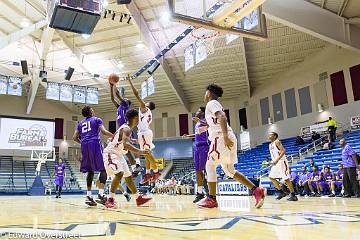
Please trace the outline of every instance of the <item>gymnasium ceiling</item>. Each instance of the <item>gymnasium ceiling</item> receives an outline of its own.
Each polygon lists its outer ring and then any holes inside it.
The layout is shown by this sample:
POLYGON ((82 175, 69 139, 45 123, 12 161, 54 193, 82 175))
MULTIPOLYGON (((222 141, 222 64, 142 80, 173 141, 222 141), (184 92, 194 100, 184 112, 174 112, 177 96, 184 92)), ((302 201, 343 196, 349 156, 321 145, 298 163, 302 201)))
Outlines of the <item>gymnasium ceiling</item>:
MULTIPOLYGON (((302 61, 308 56, 322 49, 330 43, 315 37, 286 26, 273 20, 268 20, 268 33, 269 39, 263 42, 246 39, 238 39, 226 46, 224 37, 219 37, 215 42, 215 53, 211 55, 204 61, 185 73, 184 66, 183 52, 185 47, 192 42, 190 37, 185 39, 166 55, 165 62, 172 75, 161 66, 155 73, 155 95, 149 99, 155 100, 159 107, 183 103, 193 103, 202 101, 204 87, 210 82, 218 82, 225 88, 226 98, 246 97, 259 86, 267 82, 275 75, 302 61)), ((50 49, 47 55, 46 66, 55 69, 48 72, 48 81, 64 82, 64 70, 71 66, 75 68, 75 72, 69 83, 74 84, 98 87, 100 91, 99 105, 94 108, 99 112, 114 111, 109 96, 107 81, 90 77, 89 73, 105 75, 115 72, 123 76, 129 73, 134 73, 152 58, 155 54, 152 43, 148 43, 146 35, 152 35, 155 43, 161 48, 165 46, 181 33, 187 26, 181 24, 165 21, 162 17, 167 8, 167 0, 134 0, 135 6, 140 14, 137 19, 128 24, 117 20, 113 21, 109 17, 101 19, 90 37, 86 39, 79 35, 56 30, 52 39, 50 49), (140 16, 144 18, 147 27, 138 27, 140 16), (123 69, 117 66, 120 59, 124 65, 123 69), (136 45, 142 41, 146 46, 142 48, 136 45)), ((45 18, 46 1, 41 0, 0 0, 0 38, 16 32, 22 29, 21 22, 25 16, 32 24, 38 22, 45 18)), ((37 65, 39 57, 36 49, 40 48, 42 28, 0 50, 0 73, 21 76, 21 68, 4 64, 4 61, 18 61, 25 58, 29 64, 37 65)), ((317 7, 325 9, 346 18, 360 17, 360 2, 356 0, 307 0, 317 7)), ((125 7, 119 6, 112 0, 107 8, 119 12, 130 12, 125 7)), ((45 99, 45 83, 39 86, 37 98, 45 99)), ((140 89, 140 83, 150 75, 145 73, 135 81, 135 85, 140 89)), ((81 106, 70 104, 65 104, 70 110, 77 111, 81 106)), ((131 99, 129 89, 126 85, 126 90, 131 99)), ((28 76, 25 81, 31 80, 28 76)))

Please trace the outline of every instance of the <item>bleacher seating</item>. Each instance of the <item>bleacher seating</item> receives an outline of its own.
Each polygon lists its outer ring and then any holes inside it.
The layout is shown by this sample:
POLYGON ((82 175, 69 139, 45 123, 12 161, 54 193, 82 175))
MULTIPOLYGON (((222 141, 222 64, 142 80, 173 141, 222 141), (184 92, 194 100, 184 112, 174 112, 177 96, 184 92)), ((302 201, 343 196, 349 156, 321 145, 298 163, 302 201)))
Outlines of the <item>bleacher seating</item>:
MULTIPOLYGON (((35 176, 37 162, 29 160, 22 161, 14 160, 12 156, 0 156, 0 193, 10 193, 27 194, 33 183, 35 176)), ((53 177, 55 169, 55 162, 47 161, 41 168, 41 175, 44 185, 48 182, 49 188, 50 186, 54 192, 55 188, 54 179, 53 177)), ((67 177, 64 184, 63 191, 65 193, 70 192, 78 192, 82 190, 76 180, 72 185, 68 177, 75 176, 70 166, 66 160, 65 163, 65 169, 67 177)))
POLYGON ((194 171, 194 160, 191 158, 183 158, 179 159, 173 159, 173 166, 171 170, 167 175, 166 178, 170 178, 173 176, 177 179, 182 176, 193 171, 194 171))

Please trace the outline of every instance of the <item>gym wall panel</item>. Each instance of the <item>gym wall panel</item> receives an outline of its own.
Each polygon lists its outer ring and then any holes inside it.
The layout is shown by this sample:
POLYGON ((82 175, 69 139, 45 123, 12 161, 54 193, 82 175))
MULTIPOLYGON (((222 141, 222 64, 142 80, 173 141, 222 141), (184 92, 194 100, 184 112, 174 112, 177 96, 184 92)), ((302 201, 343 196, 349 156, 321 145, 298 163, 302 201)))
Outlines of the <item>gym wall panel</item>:
POLYGON ((239 110, 239 114, 240 126, 243 126, 244 129, 247 129, 248 128, 247 119, 247 115, 246 108, 243 108, 239 110))
POLYGON ((310 89, 308 85, 307 87, 306 87, 299 89, 298 90, 300 102, 300 109, 301 115, 302 115, 313 112, 312 111, 312 102, 310 93, 310 89))
POLYGON ((227 118, 228 124, 231 125, 230 122, 230 114, 229 109, 228 109, 224 110, 224 111, 227 118))
POLYGON ((321 104, 324 108, 328 108, 329 107, 328 100, 327 92, 326 87, 326 81, 319 81, 313 85, 314 89, 315 100, 316 106, 319 104, 321 104))
POLYGON ((154 121, 154 125, 155 129, 154 134, 154 138, 160 138, 164 137, 163 132, 164 132, 163 129, 163 119, 161 118, 155 118, 154 121))
POLYGON ((63 131, 64 127, 64 119, 62 118, 55 118, 55 139, 63 139, 64 137, 63 131))
POLYGON ((269 104, 269 98, 267 97, 260 99, 260 103, 261 115, 262 125, 264 125, 268 124, 268 118, 270 117, 269 104))
POLYGON ((249 126, 250 128, 254 128, 259 126, 258 111, 257 104, 253 104, 255 105, 250 105, 249 108, 249 126))
POLYGON ((298 113, 297 112, 297 106, 295 94, 295 90, 294 88, 290 88, 292 89, 285 90, 284 95, 285 93, 285 98, 286 108, 287 118, 290 118, 297 117, 298 113))
POLYGON ((179 124, 180 136, 183 136, 185 134, 189 134, 188 116, 188 114, 179 114, 179 124))
POLYGON ((330 75, 330 77, 332 89, 334 104, 334 106, 336 106, 348 103, 346 88, 345 84, 345 80, 343 71, 339 71, 330 75))
POLYGON ((72 140, 72 137, 76 128, 77 124, 77 122, 73 121, 66 121, 66 139, 68 140, 72 140))
POLYGON ((117 122, 115 121, 109 121, 109 130, 108 128, 109 132, 110 132, 114 134, 116 132, 117 128, 117 122))
POLYGON ((284 120, 283 111, 282 100, 281 93, 277 93, 277 94, 272 95, 273 113, 274 119, 275 122, 279 121, 284 120))
POLYGON ((176 135, 176 131, 175 118, 173 117, 168 117, 167 120, 167 137, 175 137, 176 135))
POLYGON ((360 64, 355 66, 354 66, 350 68, 350 73, 352 85, 352 88, 354 97, 354 101, 359 101, 360 99, 360 64))

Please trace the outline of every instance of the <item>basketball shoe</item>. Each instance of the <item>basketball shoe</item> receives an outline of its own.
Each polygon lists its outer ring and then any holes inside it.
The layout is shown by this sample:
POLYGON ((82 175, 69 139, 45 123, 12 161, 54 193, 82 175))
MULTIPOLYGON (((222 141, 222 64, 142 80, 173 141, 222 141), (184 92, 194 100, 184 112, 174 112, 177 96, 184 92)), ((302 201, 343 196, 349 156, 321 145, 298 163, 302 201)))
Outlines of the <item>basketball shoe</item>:
POLYGON ((140 195, 136 200, 137 207, 138 206, 139 206, 143 205, 152 199, 153 198, 147 198, 140 195))
POLYGON ((198 207, 203 208, 217 208, 218 206, 217 200, 213 197, 209 196, 204 199, 205 200, 200 201, 197 203, 198 207))
POLYGON ((264 200, 266 195, 266 191, 265 189, 260 187, 256 187, 254 191, 253 192, 253 196, 254 196, 256 201, 255 206, 257 208, 261 208, 264 202, 264 200))
POLYGON ((105 204, 106 208, 112 208, 112 209, 116 207, 116 203, 114 198, 110 197, 111 198, 108 198, 105 204))
POLYGON ((93 199, 91 196, 87 196, 85 201, 85 205, 86 204, 90 206, 97 206, 97 204, 93 199))
POLYGON ((151 174, 147 173, 146 175, 145 173, 143 180, 139 183, 142 185, 147 183, 152 180, 152 178, 151 174))

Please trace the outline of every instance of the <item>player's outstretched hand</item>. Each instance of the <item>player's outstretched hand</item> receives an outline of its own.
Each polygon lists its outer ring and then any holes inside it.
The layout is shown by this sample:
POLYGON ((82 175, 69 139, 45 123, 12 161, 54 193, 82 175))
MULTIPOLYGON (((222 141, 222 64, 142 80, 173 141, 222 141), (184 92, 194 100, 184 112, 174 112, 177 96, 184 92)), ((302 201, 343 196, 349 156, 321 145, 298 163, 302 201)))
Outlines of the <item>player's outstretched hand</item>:
POLYGON ((201 122, 199 121, 201 120, 197 117, 193 117, 192 120, 197 123, 201 122))
POLYGON ((224 143, 227 148, 230 149, 234 146, 234 142, 227 136, 224 136, 224 143))

